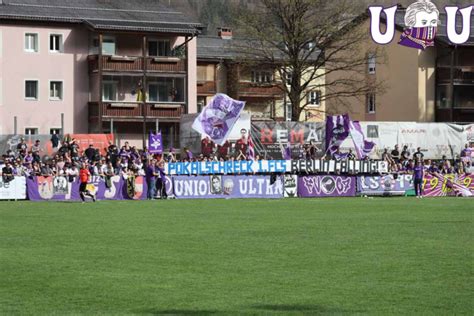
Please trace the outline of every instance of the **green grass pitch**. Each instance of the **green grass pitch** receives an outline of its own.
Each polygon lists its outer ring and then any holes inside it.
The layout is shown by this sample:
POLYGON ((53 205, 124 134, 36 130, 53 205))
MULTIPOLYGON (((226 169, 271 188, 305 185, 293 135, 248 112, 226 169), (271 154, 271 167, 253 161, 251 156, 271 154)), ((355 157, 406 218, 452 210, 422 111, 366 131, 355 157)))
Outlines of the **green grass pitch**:
POLYGON ((418 200, 414 198, 329 198, 323 199, 249 200, 176 200, 147 202, 121 201, 80 204, 66 203, 0 202, 0 315, 17 314, 153 314, 186 315, 273 314, 290 315, 338 314, 409 315, 413 314, 472 315, 474 308, 474 226, 474 199, 444 198, 418 200))

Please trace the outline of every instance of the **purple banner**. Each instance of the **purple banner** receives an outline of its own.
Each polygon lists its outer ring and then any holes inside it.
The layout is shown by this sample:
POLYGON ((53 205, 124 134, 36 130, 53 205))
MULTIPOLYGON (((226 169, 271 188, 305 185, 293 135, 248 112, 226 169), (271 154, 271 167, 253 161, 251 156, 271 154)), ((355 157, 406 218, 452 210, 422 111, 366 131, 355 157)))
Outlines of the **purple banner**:
MULTIPOLYGON (((39 177, 27 178, 27 188, 28 198, 33 201, 41 201, 45 200, 56 201, 80 201, 79 188, 80 184, 77 178, 73 181, 69 182, 67 177, 43 177, 39 177)), ((106 181, 100 177, 92 177, 92 181, 88 185, 87 189, 93 194, 95 194, 98 200, 124 200, 131 199, 138 200, 146 198, 146 191, 147 187, 144 178, 140 176, 135 178, 133 182, 132 178, 127 180, 119 176, 115 176, 110 179, 109 186, 106 185, 106 181)))
MULTIPOLYGON (((277 176, 273 184, 270 176, 227 176, 213 175, 211 176, 176 176, 172 177, 172 192, 177 199, 201 199, 224 198, 283 198, 283 180, 281 176, 277 176)), ((171 191, 168 187, 167 190, 171 191)))
POLYGON ((157 133, 150 133, 149 136, 148 147, 149 153, 154 154, 162 154, 163 152, 162 134, 161 131, 157 133))
POLYGON ((356 192, 356 177, 325 175, 319 176, 302 176, 298 177, 298 197, 330 197, 351 196, 355 196, 356 192))
POLYGON ((326 145, 327 151, 331 156, 335 153, 345 139, 349 136, 350 130, 350 119, 347 113, 343 115, 331 116, 327 116, 326 121, 326 145))
POLYGON ((375 176, 361 176, 357 177, 357 184, 358 192, 362 194, 371 195, 405 195, 409 191, 414 190, 413 177, 411 174, 400 174, 396 179, 393 175, 375 176))

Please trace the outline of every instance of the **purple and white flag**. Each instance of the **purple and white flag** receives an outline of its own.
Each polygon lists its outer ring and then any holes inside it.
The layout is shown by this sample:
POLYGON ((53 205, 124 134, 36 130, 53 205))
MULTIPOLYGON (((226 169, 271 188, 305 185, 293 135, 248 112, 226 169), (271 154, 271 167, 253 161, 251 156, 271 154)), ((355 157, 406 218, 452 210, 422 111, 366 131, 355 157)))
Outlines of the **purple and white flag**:
POLYGON ((156 134, 152 133, 149 134, 149 138, 148 147, 149 153, 154 154, 162 154, 163 152, 162 136, 161 131, 157 133, 156 134))
POLYGON ((350 119, 347 113, 343 115, 331 116, 327 116, 326 123, 326 148, 327 148, 326 152, 332 156, 337 150, 343 142, 350 134, 350 119))
POLYGON ((206 106, 195 120, 192 126, 192 128, 201 134, 208 135, 213 142, 219 145, 223 145, 225 142, 231 130, 239 118, 242 111, 245 105, 244 101, 235 100, 224 94, 216 94, 206 106))
POLYGON ((356 150, 356 154, 358 159, 365 159, 370 153, 374 149, 375 143, 366 140, 359 121, 350 121, 350 134, 353 141, 354 146, 356 150))

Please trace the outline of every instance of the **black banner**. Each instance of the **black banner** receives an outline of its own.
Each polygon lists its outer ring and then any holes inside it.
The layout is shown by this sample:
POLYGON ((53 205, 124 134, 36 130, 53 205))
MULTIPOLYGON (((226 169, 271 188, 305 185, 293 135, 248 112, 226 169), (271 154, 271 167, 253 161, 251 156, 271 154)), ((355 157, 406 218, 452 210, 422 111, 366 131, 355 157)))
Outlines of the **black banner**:
POLYGON ((312 142, 314 147, 313 158, 321 158, 325 152, 325 146, 324 142, 325 134, 325 122, 312 123, 302 122, 278 122, 271 121, 267 122, 251 122, 251 136, 255 147, 255 151, 262 159, 273 160, 277 160, 284 159, 284 153, 289 142, 291 146, 291 159, 297 159, 306 157, 304 146, 312 142))

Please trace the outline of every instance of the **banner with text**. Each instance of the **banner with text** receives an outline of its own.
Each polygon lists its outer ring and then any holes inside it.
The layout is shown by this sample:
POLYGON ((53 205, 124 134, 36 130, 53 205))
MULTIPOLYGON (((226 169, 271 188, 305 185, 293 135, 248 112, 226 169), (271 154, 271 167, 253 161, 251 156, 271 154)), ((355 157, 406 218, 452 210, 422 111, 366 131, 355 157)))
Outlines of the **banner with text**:
POLYGON ((275 177, 272 182, 271 176, 227 176, 213 175, 211 176, 176 176, 172 177, 172 190, 174 197, 178 199, 202 199, 225 198, 283 198, 283 180, 282 176, 275 177))
POLYGON ((2 177, 0 177, 0 200, 22 200, 26 199, 26 181, 25 177, 14 177, 13 181, 4 182, 2 177))
POLYGON ((388 166, 387 162, 381 161, 367 161, 369 160, 357 161, 311 160, 261 160, 257 161, 247 160, 236 160, 234 161, 218 161, 196 162, 188 162, 166 163, 165 168, 168 175, 201 175, 224 174, 240 174, 263 173, 293 173, 291 174, 304 173, 310 174, 319 173, 334 173, 332 172, 359 174, 357 173, 370 174, 388 172, 388 166))
POLYGON ((278 160, 284 158, 284 152, 289 142, 291 146, 291 157, 294 159, 304 158, 305 152, 303 146, 312 142, 315 148, 314 155, 315 158, 321 158, 325 152, 325 122, 310 123, 300 122, 280 122, 270 121, 268 122, 252 122, 251 127, 251 136, 255 147, 255 151, 261 158, 269 160, 278 160))
MULTIPOLYGON (((92 177, 92 181, 87 185, 87 189, 99 200, 124 200, 131 199, 138 200, 146 198, 146 183, 143 176, 125 179, 119 176, 113 176, 107 183, 102 177, 92 177)), ((44 200, 57 201, 80 201, 79 189, 80 183, 78 179, 74 179, 71 183, 67 177, 57 176, 59 177, 47 177, 37 176, 39 177, 27 178, 27 186, 28 198, 33 201, 40 201, 44 200)))
POLYGON ((323 175, 319 176, 298 176, 298 197, 332 197, 355 196, 356 192, 356 177, 327 175, 323 175))
POLYGON ((440 175, 436 176, 429 173, 425 173, 423 181, 423 195, 435 197, 436 196, 453 196, 462 195, 462 190, 467 190, 472 195, 474 195, 474 174, 470 174, 458 175, 454 174, 440 175))
POLYGON ((369 195, 382 195, 386 196, 397 195, 405 195, 410 191, 414 189, 413 176, 408 174, 402 174, 395 177, 391 175, 377 176, 361 176, 357 177, 357 191, 362 194, 369 195))

